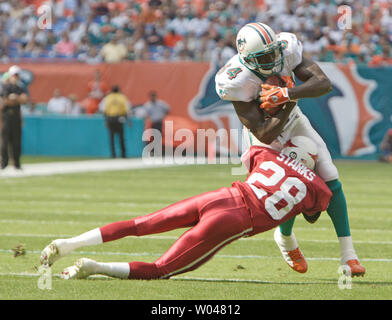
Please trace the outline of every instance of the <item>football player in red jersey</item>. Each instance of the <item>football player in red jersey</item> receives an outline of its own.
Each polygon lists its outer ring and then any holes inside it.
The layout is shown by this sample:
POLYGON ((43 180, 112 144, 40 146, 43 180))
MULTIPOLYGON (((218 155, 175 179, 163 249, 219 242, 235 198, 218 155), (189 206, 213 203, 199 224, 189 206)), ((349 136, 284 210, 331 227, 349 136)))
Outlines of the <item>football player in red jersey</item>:
POLYGON ((267 231, 290 219, 300 213, 310 215, 326 210, 332 194, 326 184, 312 170, 316 164, 317 148, 316 144, 306 137, 297 136, 292 138, 289 145, 280 152, 265 147, 253 146, 244 156, 250 173, 245 182, 236 181, 229 189, 225 187, 180 201, 156 212, 129 220, 112 223, 92 230, 73 238, 55 240, 42 251, 40 263, 51 265, 58 259, 68 254, 75 249, 87 245, 94 245, 119 239, 128 236, 140 236, 159 233, 179 228, 190 227, 162 256, 152 263, 140 262, 129 262, 102 263, 82 257, 73 265, 63 270, 62 275, 63 279, 84 278, 94 274, 101 274, 122 279, 162 279, 193 270, 199 267, 225 246, 235 240, 267 231))

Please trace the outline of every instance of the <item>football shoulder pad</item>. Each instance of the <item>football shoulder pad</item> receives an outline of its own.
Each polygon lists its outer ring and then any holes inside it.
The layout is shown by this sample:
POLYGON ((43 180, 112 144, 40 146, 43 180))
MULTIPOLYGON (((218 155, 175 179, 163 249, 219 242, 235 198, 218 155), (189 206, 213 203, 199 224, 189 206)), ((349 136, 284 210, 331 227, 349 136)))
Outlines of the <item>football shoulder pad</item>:
POLYGON ((239 56, 236 55, 228 61, 217 73, 215 77, 216 92, 221 99, 231 101, 240 101, 249 102, 258 98, 258 94, 260 90, 261 80, 251 71, 239 61, 239 56))
POLYGON ((292 33, 286 32, 282 32, 278 34, 278 39, 281 43, 282 48, 286 66, 290 71, 294 70, 297 65, 301 63, 302 59, 302 53, 303 49, 301 41, 297 39, 296 35, 292 33))

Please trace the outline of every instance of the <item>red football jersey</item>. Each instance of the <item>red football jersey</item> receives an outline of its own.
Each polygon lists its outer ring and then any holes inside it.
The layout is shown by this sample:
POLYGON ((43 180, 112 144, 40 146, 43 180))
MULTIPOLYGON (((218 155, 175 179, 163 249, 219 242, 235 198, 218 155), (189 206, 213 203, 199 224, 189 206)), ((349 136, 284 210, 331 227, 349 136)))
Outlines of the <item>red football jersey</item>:
POLYGON ((301 163, 277 151, 264 147, 252 146, 248 152, 243 156, 243 162, 247 164, 250 173, 245 182, 238 181, 233 183, 233 187, 236 187, 240 191, 252 217, 253 223, 253 234, 266 231, 292 218, 296 215, 302 212, 310 215, 327 209, 332 194, 330 190, 321 178, 301 163))

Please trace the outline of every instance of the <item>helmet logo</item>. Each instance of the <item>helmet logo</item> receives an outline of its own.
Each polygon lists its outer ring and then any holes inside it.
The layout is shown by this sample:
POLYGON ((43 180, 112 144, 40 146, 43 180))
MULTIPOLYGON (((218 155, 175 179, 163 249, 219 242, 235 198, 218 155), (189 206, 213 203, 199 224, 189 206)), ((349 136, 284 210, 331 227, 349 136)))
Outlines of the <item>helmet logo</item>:
POLYGON ((288 45, 288 41, 286 40, 282 40, 280 43, 282 49, 286 49, 288 45))
POLYGON ((289 157, 293 159, 296 159, 297 157, 297 153, 293 151, 289 153, 289 157))
POLYGON ((277 96, 272 96, 271 99, 274 103, 277 102, 278 98, 277 96))
POLYGON ((237 45, 239 53, 240 52, 242 52, 245 48, 246 41, 245 38, 239 38, 237 41, 237 45))

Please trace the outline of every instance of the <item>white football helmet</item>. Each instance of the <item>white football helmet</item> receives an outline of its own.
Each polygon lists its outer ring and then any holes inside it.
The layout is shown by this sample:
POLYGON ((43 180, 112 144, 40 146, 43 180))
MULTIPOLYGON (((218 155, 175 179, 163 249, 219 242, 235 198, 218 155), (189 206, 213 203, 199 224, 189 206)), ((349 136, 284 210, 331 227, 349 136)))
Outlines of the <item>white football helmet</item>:
POLYGON ((10 67, 8 71, 9 76, 12 76, 16 74, 20 74, 21 72, 21 68, 19 66, 15 65, 14 65, 10 67))
POLYGON ((236 38, 236 43, 237 49, 241 62, 250 69, 260 73, 264 76, 268 76, 274 73, 280 73, 283 69, 283 56, 281 44, 277 39, 275 32, 268 26, 262 23, 249 23, 242 27, 239 31, 236 38))
POLYGON ((281 151, 285 155, 289 157, 297 160, 302 163, 308 168, 312 170, 314 169, 317 161, 318 153, 318 149, 316 143, 309 138, 304 136, 294 136, 288 140, 281 151))

